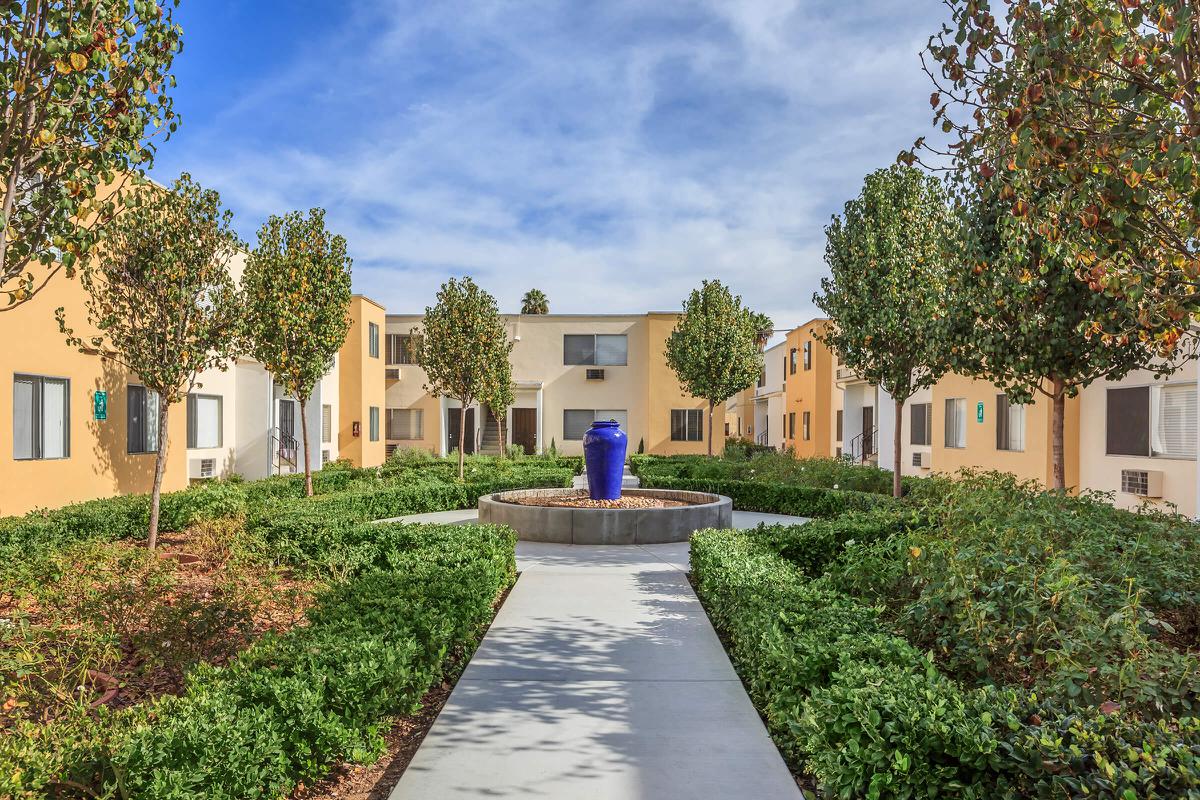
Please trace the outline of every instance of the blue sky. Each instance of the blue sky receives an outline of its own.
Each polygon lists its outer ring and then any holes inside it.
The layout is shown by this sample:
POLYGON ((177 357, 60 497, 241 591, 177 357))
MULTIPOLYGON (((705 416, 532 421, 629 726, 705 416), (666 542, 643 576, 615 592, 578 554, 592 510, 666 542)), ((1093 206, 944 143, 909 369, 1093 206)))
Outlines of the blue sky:
POLYGON ((447 277, 468 274, 498 297, 502 311, 516 311, 523 291, 536 286, 546 291, 555 312, 634 312, 676 309, 701 278, 718 277, 785 328, 816 315, 810 298, 824 272, 824 226, 872 169, 887 165, 918 136, 930 133, 929 84, 919 68, 918 51, 944 18, 940 0, 772 0, 406 3, 382 0, 185 0, 177 15, 185 31, 185 50, 177 61, 179 132, 161 146, 153 174, 164 183, 185 170, 223 195, 248 243, 268 214, 320 205, 328 210, 330 227, 347 237, 354 262, 354 287, 397 312, 421 311, 447 277))

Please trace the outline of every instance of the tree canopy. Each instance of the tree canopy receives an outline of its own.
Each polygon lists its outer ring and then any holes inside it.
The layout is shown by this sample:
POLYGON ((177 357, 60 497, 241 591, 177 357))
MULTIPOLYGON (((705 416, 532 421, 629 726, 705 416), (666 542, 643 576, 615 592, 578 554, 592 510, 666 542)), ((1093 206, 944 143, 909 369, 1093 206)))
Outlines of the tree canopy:
POLYGON ((225 369, 228 361, 240 351, 241 301, 227 266, 241 245, 232 228, 232 213, 221 209, 219 193, 199 187, 186 173, 168 191, 149 186, 129 197, 126 206, 110 227, 93 269, 80 273, 87 294, 86 307, 88 321, 99 333, 85 338, 74 333, 61 307, 56 314, 69 344, 86 352, 95 351, 131 370, 159 402, 155 468, 148 542, 152 550, 156 543, 162 478, 168 444, 167 435, 170 406, 184 399, 196 385, 197 375, 210 368, 225 369))
POLYGON ((0 312, 28 299, 61 267, 71 276, 98 242, 99 229, 119 211, 122 192, 102 188, 118 189, 152 162, 155 150, 146 131, 170 134, 178 124, 168 90, 176 84, 170 68, 181 46, 182 30, 171 18, 179 0, 76 0, 64 3, 53 0, 33 0, 0 4, 0 86, 4 111, 0 116, 0 209, 6 224, 0 226, 0 312), (49 275, 38 275, 31 268, 37 263, 49 269, 49 275))
POLYGON ((494 297, 482 289, 468 276, 461 279, 452 278, 440 287, 435 305, 426 308, 422 328, 415 328, 412 333, 417 337, 416 362, 426 373, 425 387, 431 394, 453 398, 459 402, 459 478, 463 476, 464 441, 466 408, 473 402, 487 398, 511 371, 509 356, 513 345, 509 340, 494 297))
POLYGON ((549 305, 547 296, 540 290, 535 288, 529 290, 523 295, 522 300, 521 314, 530 315, 545 315, 549 313, 549 305))
POLYGON ((703 281, 699 289, 693 290, 683 306, 683 311, 667 341, 666 360, 687 392, 708 401, 708 454, 713 455, 713 415, 715 406, 756 382, 763 368, 763 357, 760 345, 760 336, 764 317, 744 306, 740 296, 734 296, 724 284, 715 279, 703 281))
POLYGON ((246 329, 251 353, 300 404, 307 495, 312 494, 306 405, 317 382, 332 369, 335 356, 345 340, 350 326, 351 264, 345 239, 326 230, 324 209, 313 208, 306 215, 296 210, 281 217, 272 215, 258 232, 258 246, 251 252, 242 282, 246 306, 246 329))
POLYGON ((894 490, 900 492, 900 445, 903 420, 902 406, 917 390, 933 385, 948 369, 946 294, 946 263, 955 253, 950 244, 957 228, 940 182, 912 167, 896 165, 867 175, 860 196, 846 203, 841 217, 835 216, 827 229, 826 261, 832 276, 824 279, 813 300, 833 322, 818 337, 836 352, 841 362, 865 379, 888 392, 896 404, 894 490))

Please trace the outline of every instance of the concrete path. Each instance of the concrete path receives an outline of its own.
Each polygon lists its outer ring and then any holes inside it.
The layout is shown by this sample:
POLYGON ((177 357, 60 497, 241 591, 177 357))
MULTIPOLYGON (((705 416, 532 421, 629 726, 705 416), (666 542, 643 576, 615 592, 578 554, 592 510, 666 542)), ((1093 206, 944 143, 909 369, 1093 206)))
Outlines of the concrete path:
MULTIPOLYGON (((573 546, 520 542, 517 551, 521 576, 436 722, 391 796, 391 800, 453 800, 457 798, 562 798, 566 800, 697 800, 742 798, 793 800, 802 797, 744 690, 686 578, 688 545, 573 546)), ((746 528, 764 520, 734 514, 746 528)))

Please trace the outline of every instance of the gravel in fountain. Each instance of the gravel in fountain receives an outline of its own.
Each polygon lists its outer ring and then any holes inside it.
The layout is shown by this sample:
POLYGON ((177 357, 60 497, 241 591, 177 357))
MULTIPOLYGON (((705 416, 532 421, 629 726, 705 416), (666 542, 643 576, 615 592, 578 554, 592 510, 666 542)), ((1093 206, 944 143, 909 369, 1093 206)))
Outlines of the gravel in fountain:
POLYGON ((504 501, 516 504, 530 506, 605 509, 645 509, 679 507, 689 505, 685 502, 652 497, 623 496, 617 499, 606 499, 594 500, 586 495, 575 496, 523 497, 504 501))

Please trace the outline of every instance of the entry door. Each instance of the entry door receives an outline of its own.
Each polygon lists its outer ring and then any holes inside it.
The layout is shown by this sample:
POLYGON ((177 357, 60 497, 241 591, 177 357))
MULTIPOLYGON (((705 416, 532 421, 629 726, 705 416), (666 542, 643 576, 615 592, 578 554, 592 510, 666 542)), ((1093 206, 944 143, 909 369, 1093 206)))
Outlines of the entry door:
MULTIPOLYGON (((460 409, 447 409, 447 429, 448 433, 447 446, 447 452, 455 452, 459 447, 460 409)), ((471 454, 475 452, 475 408, 468 408, 466 412, 466 429, 464 453, 471 454)))
POLYGON ((295 403, 291 400, 282 399, 278 401, 278 426, 282 435, 286 437, 295 437, 295 403))
POLYGON ((537 428, 537 408, 512 408, 512 438, 513 444, 522 447, 526 455, 531 455, 536 452, 537 442, 536 438, 537 428))
POLYGON ((875 439, 873 431, 874 425, 874 411, 873 407, 865 407, 862 409, 863 435, 863 457, 865 458, 874 454, 875 450, 875 439))

